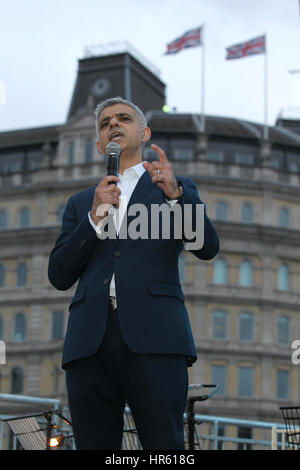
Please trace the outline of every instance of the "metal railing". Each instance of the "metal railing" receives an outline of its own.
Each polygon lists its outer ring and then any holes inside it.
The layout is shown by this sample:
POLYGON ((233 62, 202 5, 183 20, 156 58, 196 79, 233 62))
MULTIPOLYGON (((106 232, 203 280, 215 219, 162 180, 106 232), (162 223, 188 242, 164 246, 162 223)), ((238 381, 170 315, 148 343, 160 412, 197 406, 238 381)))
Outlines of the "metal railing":
POLYGON ((282 433, 278 433, 274 434, 275 431, 284 430, 285 426, 283 423, 266 422, 262 421, 239 419, 216 416, 211 416, 199 414, 194 414, 194 450, 269 450, 282 448, 282 433), (244 430, 249 437, 242 436, 244 430))
MULTIPOLYGON (((187 408, 187 413, 185 413, 186 447, 189 450, 259 450, 282 449, 286 448, 284 437, 285 423, 269 422, 206 415, 195 413, 193 407, 187 408)), ((60 401, 55 399, 6 394, 0 394, 0 401, 46 406, 54 412, 57 412, 60 408, 60 401)), ((123 449, 141 449, 139 441, 131 414, 130 409, 126 408, 125 414, 128 415, 125 419, 123 449)), ((0 415, 0 450, 4 450, 4 442, 3 437, 5 422, 10 418, 15 418, 14 416, 0 415)), ((17 450, 17 439, 14 435, 12 448, 17 450)), ((210 393, 202 396, 200 401, 210 397, 210 393)), ((192 401, 195 402, 195 397, 192 397, 192 401)))
MULTIPOLYGON (((14 394, 8 394, 0 393, 0 402, 11 403, 15 403, 25 405, 32 405, 35 407, 46 407, 51 410, 58 411, 60 407, 60 400, 44 397, 36 397, 14 394)), ((4 442, 5 424, 7 420, 15 418, 15 415, 10 415, 0 414, 0 450, 4 450, 4 442)), ((16 450, 18 445, 16 435, 13 435, 12 450, 16 450)), ((7 448, 7 444, 5 447, 7 448)))

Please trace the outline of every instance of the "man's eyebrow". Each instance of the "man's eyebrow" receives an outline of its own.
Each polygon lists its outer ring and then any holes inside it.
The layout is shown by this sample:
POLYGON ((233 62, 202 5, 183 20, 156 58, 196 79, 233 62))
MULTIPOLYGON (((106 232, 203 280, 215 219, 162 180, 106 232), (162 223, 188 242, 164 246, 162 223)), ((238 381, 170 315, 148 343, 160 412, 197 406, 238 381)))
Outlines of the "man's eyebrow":
MULTIPOLYGON (((132 118, 134 117, 129 113, 119 113, 115 115, 119 118, 120 117, 128 116, 132 118)), ((111 116, 108 116, 100 120, 99 124, 101 124, 110 120, 111 118, 111 116)))

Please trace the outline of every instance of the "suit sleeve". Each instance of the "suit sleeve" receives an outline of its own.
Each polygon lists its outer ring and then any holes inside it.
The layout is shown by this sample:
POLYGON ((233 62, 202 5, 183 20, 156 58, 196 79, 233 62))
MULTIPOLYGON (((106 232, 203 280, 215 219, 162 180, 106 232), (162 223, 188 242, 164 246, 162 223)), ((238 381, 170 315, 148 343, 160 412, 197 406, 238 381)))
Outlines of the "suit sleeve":
POLYGON ((89 260, 91 253, 99 241, 95 231, 91 225, 87 214, 82 220, 79 220, 74 206, 73 197, 68 200, 62 219, 62 229, 54 247, 50 254, 48 268, 48 277, 51 284, 58 290, 66 290, 73 286, 81 276, 89 260))
MULTIPOLYGON (((184 212, 184 205, 187 204, 191 206, 192 231, 197 232, 196 217, 196 208, 197 204, 202 204, 204 207, 203 241, 203 246, 199 249, 194 250, 192 249, 187 250, 200 259, 207 260, 214 258, 217 254, 219 250, 219 238, 213 225, 206 213, 206 209, 204 203, 200 199, 197 188, 193 181, 188 178, 178 178, 178 182, 182 185, 183 192, 180 203, 184 212)), ((185 241, 191 242, 191 240, 184 240, 185 241)), ((183 234, 185 230, 183 226, 183 234)))

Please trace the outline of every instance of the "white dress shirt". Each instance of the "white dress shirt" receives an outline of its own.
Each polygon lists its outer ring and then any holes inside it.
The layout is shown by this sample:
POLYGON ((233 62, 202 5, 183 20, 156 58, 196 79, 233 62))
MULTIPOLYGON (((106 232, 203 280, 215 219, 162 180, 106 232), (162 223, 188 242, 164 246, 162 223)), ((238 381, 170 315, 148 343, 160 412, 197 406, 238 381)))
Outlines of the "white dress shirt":
MULTIPOLYGON (((121 192, 119 199, 119 208, 114 208, 113 218, 115 225, 117 235, 122 223, 123 218, 126 212, 128 203, 133 192, 140 178, 146 170, 143 166, 143 162, 141 162, 134 166, 129 168, 124 171, 123 175, 118 174, 118 178, 121 180, 116 183, 121 192)), ((89 220, 91 224, 95 230, 97 234, 98 238, 101 238, 98 234, 99 228, 104 222, 106 218, 103 219, 97 227, 92 220, 89 212, 88 214, 89 220)), ((115 281, 114 274, 113 274, 110 285, 110 296, 116 296, 115 281)), ((178 201, 176 200, 165 200, 171 206, 178 201)))

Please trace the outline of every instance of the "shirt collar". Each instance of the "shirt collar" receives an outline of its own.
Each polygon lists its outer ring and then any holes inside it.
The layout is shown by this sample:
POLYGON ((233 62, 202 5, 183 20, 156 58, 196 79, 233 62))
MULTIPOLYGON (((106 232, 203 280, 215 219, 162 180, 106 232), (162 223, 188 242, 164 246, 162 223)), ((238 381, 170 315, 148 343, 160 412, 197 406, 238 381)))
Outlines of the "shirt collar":
POLYGON ((142 176, 145 170, 145 169, 143 166, 143 162, 141 162, 131 167, 126 169, 121 177, 126 175, 126 174, 134 172, 139 178, 142 176))

